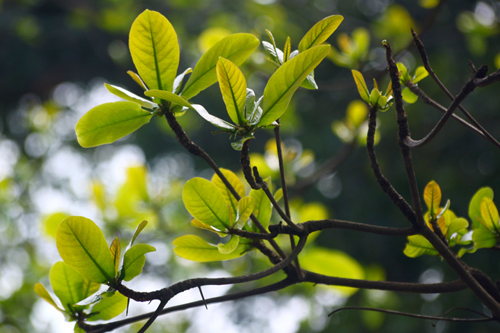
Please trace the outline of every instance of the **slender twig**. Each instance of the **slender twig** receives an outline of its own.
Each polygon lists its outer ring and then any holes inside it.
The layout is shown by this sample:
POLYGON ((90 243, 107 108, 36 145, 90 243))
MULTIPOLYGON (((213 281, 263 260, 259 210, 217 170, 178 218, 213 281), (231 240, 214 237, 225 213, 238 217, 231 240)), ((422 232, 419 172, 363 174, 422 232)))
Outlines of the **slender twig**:
POLYGON ((259 190, 261 188, 261 184, 256 183, 256 181, 253 176, 250 161, 249 154, 249 150, 250 140, 246 140, 243 144, 240 154, 240 162, 241 166, 244 176, 251 188, 255 190, 259 190))
POLYGON ((409 317, 428 320, 433 320, 453 322, 486 322, 495 320, 496 319, 488 317, 486 318, 462 318, 446 317, 425 315, 419 314, 415 314, 398 311, 385 309, 381 309, 366 307, 350 306, 346 306, 333 311, 327 315, 330 316, 344 310, 355 310, 372 311, 409 317))

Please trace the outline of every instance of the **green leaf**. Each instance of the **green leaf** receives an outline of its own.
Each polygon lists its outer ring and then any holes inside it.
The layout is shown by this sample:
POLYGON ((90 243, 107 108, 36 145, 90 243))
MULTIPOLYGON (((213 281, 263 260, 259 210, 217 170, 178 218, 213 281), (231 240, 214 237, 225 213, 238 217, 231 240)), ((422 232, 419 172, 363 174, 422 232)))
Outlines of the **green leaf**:
POLYGON ((301 85, 301 87, 311 90, 317 90, 318 88, 316 81, 315 83, 314 75, 314 71, 312 71, 306 78, 301 85))
POLYGON ((92 308, 92 312, 97 314, 92 316, 88 318, 89 321, 104 320, 109 320, 117 316, 123 312, 127 307, 128 302, 128 298, 119 293, 115 293, 110 297, 104 298, 92 308))
POLYGON ((222 233, 217 229, 196 219, 191 220, 191 224, 192 226, 200 229, 209 231, 217 234, 221 237, 225 237, 227 235, 224 233, 222 233))
MULTIPOLYGON (((354 279, 363 279, 365 274, 363 268, 356 260, 344 253, 339 251, 317 247, 311 249, 306 252, 299 255, 300 264, 305 269, 317 273, 329 276, 354 279)), ((334 286, 334 288, 340 292, 345 296, 349 296, 358 290, 356 288, 342 287, 334 286)))
POLYGON ((93 282, 100 283, 106 283, 114 280, 115 272, 113 259, 103 234, 97 225, 91 220, 84 217, 72 216, 61 222, 56 237, 56 243, 59 253, 66 264, 86 278, 93 282))
POLYGON ((421 66, 416 69, 415 74, 412 81, 414 82, 412 83, 417 83, 429 75, 429 74, 425 68, 424 66, 421 66))
MULTIPOLYGON (((220 191, 224 197, 226 201, 226 203, 230 208, 232 212, 232 216, 236 217, 238 209, 238 201, 232 194, 217 174, 214 174, 211 181, 220 191)), ((240 197, 241 198, 245 196, 245 190, 244 185, 237 175, 231 171, 227 169, 220 168, 221 172, 232 186, 240 197)))
POLYGON ((224 196, 218 188, 211 182, 202 178, 196 177, 187 182, 184 187, 182 197, 187 210, 194 218, 204 223, 212 226, 221 231, 224 231, 229 225, 229 210, 224 196))
POLYGON ((34 290, 37 295, 46 301, 59 311, 64 312, 64 310, 59 307, 46 289, 41 283, 37 283, 34 287, 34 290))
POLYGON ((376 88, 373 88, 371 92, 369 101, 370 105, 375 106, 378 104, 378 99, 379 99, 381 95, 380 91, 376 88))
POLYGON ((242 126, 246 121, 244 114, 244 110, 247 94, 247 86, 245 78, 240 69, 230 61, 224 58, 220 57, 217 66, 217 75, 222 95, 228 114, 233 122, 242 126))
POLYGON ((192 104, 191 107, 203 118, 210 123, 222 129, 228 130, 232 132, 233 132, 237 131, 237 127, 219 118, 208 113, 206 109, 202 106, 197 104, 192 104))
POLYGON ((124 281, 130 281, 141 273, 146 260, 145 253, 157 251, 154 247, 146 244, 138 244, 133 246, 125 252, 124 257, 123 265, 121 273, 124 281))
POLYGON ((353 77, 355 81, 357 88, 361 98, 366 102, 369 103, 370 101, 369 91, 366 84, 363 76, 360 72, 356 70, 352 70, 353 77))
POLYGON ((473 229, 483 226, 478 219, 481 218, 481 209, 480 207, 482 199, 485 197, 489 198, 493 200, 494 195, 493 191, 489 186, 481 188, 475 193, 470 202, 468 211, 469 217, 473 223, 473 229))
POLYGON ((281 66, 270 78, 264 90, 263 113, 260 123, 261 126, 266 126, 271 124, 283 114, 287 108, 293 94, 302 83, 302 82, 319 64, 326 56, 329 52, 330 46, 326 45, 322 45, 313 47, 301 53, 281 66))
POLYGON ((143 220, 137 227, 131 240, 128 246, 131 247, 135 241, 135 240, 142 230, 147 226, 148 222, 149 221, 143 220))
POLYGON ((248 220, 254 209, 255 205, 255 198, 250 196, 245 196, 247 197, 242 197, 238 203, 238 209, 236 222, 234 227, 237 229, 242 229, 248 220))
POLYGON ((240 237, 236 235, 231 235, 230 240, 226 243, 225 244, 219 243, 217 246, 219 252, 226 255, 231 253, 236 250, 239 244, 240 237))
POLYGON ((269 60, 274 63, 277 67, 281 66, 281 59, 283 59, 283 52, 275 47, 273 44, 269 43, 270 42, 263 41, 262 44, 264 48, 264 49, 269 56, 268 60, 269 60))
POLYGON ((132 25, 129 37, 129 46, 133 61, 141 78, 150 89, 155 89, 173 91, 173 83, 176 76, 179 63, 180 52, 176 32, 168 20, 158 12, 146 10, 138 16, 132 25))
POLYGON ((403 63, 397 63, 397 66, 400 73, 400 80, 403 86, 404 84, 405 86, 406 82, 411 81, 411 78, 406 67, 403 63))
POLYGON ((74 305, 99 290, 100 284, 91 282, 78 273, 65 263, 61 261, 54 264, 50 270, 49 277, 52 288, 64 307, 70 314, 74 305))
POLYGON ((286 41, 285 44, 283 51, 283 63, 285 63, 290 59, 291 47, 291 41, 289 36, 288 36, 286 41))
POLYGON ((119 239, 117 236, 113 241, 110 247, 110 251, 113 258, 115 270, 115 272, 118 272, 120 263, 121 249, 119 239))
POLYGON ((59 212, 55 213, 54 213, 47 216, 43 216, 42 220, 42 224, 44 228, 45 233, 51 237, 55 238, 58 226, 65 218, 69 217, 69 215, 65 213, 59 212))
POLYGON ((415 103, 418 99, 418 96, 413 93, 409 88, 404 88, 402 92, 402 96, 404 101, 410 104, 411 104, 415 103))
POLYGON ((414 235, 408 237, 408 242, 404 250, 404 254, 409 257, 414 258, 425 254, 430 255, 438 255, 438 252, 427 239, 420 235, 414 235))
POLYGON ((148 90, 147 86, 145 84, 138 74, 130 70, 126 72, 136 83, 146 91, 147 90, 148 90))
POLYGON ((442 197, 441 190, 438 184, 437 184, 434 180, 429 182, 426 186, 424 190, 423 197, 432 218, 436 217, 437 214, 440 206, 441 198, 442 197))
POLYGON ((160 90, 152 89, 145 92, 146 97, 147 96, 152 97, 160 99, 185 107, 189 108, 193 108, 191 104, 186 100, 184 98, 173 93, 165 90, 160 90))
POLYGON ((88 111, 78 122, 75 129, 78 141, 82 147, 87 148, 111 143, 135 131, 145 124, 149 122, 153 114, 142 109, 140 105, 132 102, 112 102, 99 105, 88 111))
POLYGON ((270 201, 267 196, 262 189, 256 190, 252 189, 249 195, 255 199, 254 214, 255 216, 265 228, 267 228, 272 214, 272 205, 270 201))
POLYGON ((343 20, 343 17, 340 15, 334 15, 327 17, 315 24, 306 34, 302 39, 299 44, 298 51, 302 52, 313 47, 321 44, 327 40, 333 33, 338 27, 343 20))
POLYGON ((259 46, 259 41, 254 35, 243 33, 237 33, 224 38, 218 42, 212 47, 200 58, 193 71, 183 90, 182 95, 187 101, 195 96, 201 91, 209 87, 217 81, 216 67, 219 57, 225 58, 233 62, 236 66, 240 66, 253 52, 259 46))
POLYGON ((496 235, 489 230, 487 229, 482 228, 480 229, 475 229, 472 234, 472 239, 474 243, 474 247, 477 249, 484 248, 489 248, 493 247, 496 243, 497 239, 496 235))
POLYGON ((449 224, 447 232, 446 237, 448 240, 456 233, 462 230, 467 228, 469 225, 468 221, 464 218, 457 218, 454 220, 449 224))
POLYGON ((235 150, 237 151, 241 151, 243 146, 244 142, 250 139, 255 139, 255 138, 252 134, 248 134, 244 136, 244 137, 237 141, 231 143, 231 147, 235 150))
POLYGON ((173 88, 173 93, 175 94, 179 94, 180 90, 181 87, 184 79, 187 74, 192 73, 192 68, 187 68, 187 69, 176 77, 174 81, 173 88))
POLYGON ((158 107, 159 106, 155 103, 149 100, 143 98, 123 88, 105 83, 104 84, 105 86, 109 92, 117 96, 130 102, 133 102, 138 104, 148 109, 154 109, 158 107))
POLYGON ((245 248, 243 245, 239 245, 234 251, 229 254, 220 253, 218 247, 210 244, 198 236, 190 235, 182 236, 174 240, 173 245, 175 246, 174 251, 177 255, 185 259, 200 262, 220 261, 233 259, 241 257, 244 253, 245 248))
POLYGON ((487 197, 483 197, 481 201, 480 208, 483 225, 487 228, 493 232, 498 233, 499 229, 499 223, 500 219, 499 215, 498 210, 492 199, 487 197))

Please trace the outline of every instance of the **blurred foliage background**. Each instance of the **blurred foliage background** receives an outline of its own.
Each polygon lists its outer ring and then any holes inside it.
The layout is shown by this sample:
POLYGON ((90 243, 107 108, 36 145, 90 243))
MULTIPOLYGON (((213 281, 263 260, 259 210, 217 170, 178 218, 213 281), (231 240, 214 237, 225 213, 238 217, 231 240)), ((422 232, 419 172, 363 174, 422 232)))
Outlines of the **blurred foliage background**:
MULTIPOLYGON (((383 88, 388 82, 382 39, 388 40, 411 73, 422 64, 411 42, 410 27, 420 32, 434 70, 449 89, 456 94, 470 75, 469 58, 477 66, 487 64, 491 70, 500 68, 500 1, 376 0, 240 0, 106 0, 82 1, 4 0, 0 2, 0 332, 71 332, 72 325, 65 324, 61 315, 34 295, 33 285, 40 281, 48 286, 48 270, 59 258, 52 235, 63 216, 80 215, 94 219, 105 231, 106 237, 128 239, 138 222, 147 219, 152 227, 140 237, 158 250, 147 256, 146 273, 130 286, 138 290, 152 290, 189 277, 244 274, 268 266, 267 261, 253 254, 234 261, 209 264, 191 263, 174 256, 171 241, 178 236, 192 232, 188 215, 179 199, 183 183, 192 176, 212 177, 206 165, 183 152, 162 118, 115 144, 86 150, 77 145, 74 132, 76 121, 93 106, 116 99, 102 86, 104 81, 141 93, 125 71, 134 68, 128 50, 128 32, 135 17, 146 8, 163 13, 175 27, 181 46, 181 68, 193 67, 200 55, 217 40, 231 33, 249 32, 266 41, 265 29, 271 30, 280 46, 290 35, 294 49, 311 25, 332 13, 346 17, 329 41, 335 49, 315 73, 319 91, 298 90, 282 121, 295 221, 327 217, 403 228, 408 224, 384 195, 374 180, 364 148, 353 143, 363 110, 350 70, 362 71, 370 88, 374 76, 383 88), (349 158, 336 170, 322 174, 319 182, 307 182, 326 163, 347 146, 352 147, 349 158)), ((165 316, 150 331, 155 332, 259 332, 362 332, 491 332, 495 324, 454 324, 418 320, 366 312, 342 312, 328 319, 327 313, 342 305, 370 306, 437 315, 455 306, 485 311, 470 292, 425 296, 360 290, 349 298, 331 288, 297 286, 278 293, 165 316)), ((413 152, 420 188, 434 178, 457 216, 467 216, 468 202, 478 188, 487 185, 500 192, 500 156, 493 146, 451 120, 432 143, 413 152)), ((436 257, 407 258, 402 254, 406 240, 331 229, 316 237, 315 244, 345 252, 363 266, 365 278, 396 281, 431 282, 455 279, 455 275, 436 257)), ((396 140, 394 108, 379 116, 380 130, 377 152, 383 171, 405 198, 410 196, 396 140)), ((192 112, 179 119, 194 142, 199 142, 221 167, 238 171, 238 153, 231 149, 227 135, 210 135, 213 129, 192 112)), ((500 97, 498 85, 477 89, 463 104, 496 138, 500 138, 500 97)), ((276 178, 276 159, 269 141, 273 131, 261 131, 252 146, 252 160, 265 174, 276 178)), ((406 105, 413 137, 419 138, 426 134, 441 115, 419 101, 406 105)), ((243 67, 249 86, 260 93, 273 69, 260 47, 243 67)), ((500 267, 490 251, 482 250, 463 259, 498 279, 500 267)), ((225 118, 225 110, 216 84, 194 99, 215 115, 225 118)), ((432 98, 448 106, 449 100, 428 77, 419 86, 432 98)), ((205 298, 223 294, 228 288, 206 288, 205 298)), ((131 304, 131 315, 153 310, 141 304, 131 304)), ((199 300, 196 292, 183 295, 177 303, 199 300)), ((251 286, 233 286, 237 290, 251 286)), ((134 331, 134 326, 121 331, 134 331)))

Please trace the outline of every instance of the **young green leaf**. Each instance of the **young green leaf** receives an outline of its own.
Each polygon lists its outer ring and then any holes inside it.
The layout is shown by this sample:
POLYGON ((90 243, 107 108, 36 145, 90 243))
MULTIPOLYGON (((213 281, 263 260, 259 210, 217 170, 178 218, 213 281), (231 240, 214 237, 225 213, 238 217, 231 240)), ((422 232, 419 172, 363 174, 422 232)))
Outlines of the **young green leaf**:
POLYGON ((179 63, 180 52, 176 32, 168 20, 158 12, 146 10, 138 16, 132 25, 129 38, 129 46, 133 61, 141 78, 150 89, 155 89, 173 91, 173 83, 176 76, 179 63))
POLYGON ((46 289, 41 283, 37 283, 34 287, 34 290, 37 295, 46 301, 59 311, 62 312, 64 312, 64 310, 59 307, 56 303, 52 297, 46 289))
POLYGON ((302 81, 301 87, 311 90, 317 90, 318 88, 316 81, 315 83, 314 75, 314 71, 312 71, 306 78, 303 82, 302 81))
POLYGON ((193 108, 191 104, 186 100, 182 97, 171 92, 164 90, 160 90, 152 89, 145 92, 145 96, 152 97, 160 99, 185 107, 189 108, 193 108))
POLYGON ((222 95, 228 114, 233 122, 239 125, 243 125, 246 121, 244 114, 244 109, 246 100, 247 86, 244 76, 240 69, 230 61, 224 58, 220 57, 217 66, 217 75, 222 95))
MULTIPOLYGON (((229 190, 218 175, 214 174, 211 181, 220 191, 224 197, 228 206, 231 208, 233 216, 236 217, 238 209, 238 201, 229 190)), ((221 173, 223 174, 241 198, 245 196, 245 189, 243 184, 239 177, 231 171, 227 169, 220 168, 221 173)))
POLYGON ((302 52, 313 47, 321 44, 327 40, 333 33, 338 27, 343 20, 343 16, 339 15, 333 15, 323 19, 315 24, 306 34, 302 39, 299 44, 298 51, 302 52))
POLYGON ((110 247, 110 251, 113 258, 115 270, 115 272, 118 272, 120 263, 121 249, 119 239, 117 236, 113 241, 110 247))
POLYGON ((415 74, 412 81, 414 82, 412 83, 417 83, 429 75, 429 74, 425 68, 426 67, 421 66, 416 69, 415 74))
POLYGON ((434 181, 430 181, 425 187, 423 197, 432 218, 436 217, 440 205, 441 199, 441 190, 438 184, 434 181))
POLYGON ((185 259, 200 262, 223 261, 238 258, 244 255, 244 246, 240 244, 234 251, 228 254, 224 254, 219 251, 218 247, 210 244, 201 238, 193 235, 185 235, 187 236, 182 236, 174 240, 173 245, 175 246, 174 251, 177 255, 185 259))
POLYGON ((289 36, 288 36, 286 41, 285 44, 283 51, 283 63, 287 62, 290 58, 291 48, 291 41, 289 36))
POLYGON ((155 103, 149 100, 143 98, 123 88, 105 83, 104 84, 105 86, 109 92, 117 96, 130 102, 133 102, 138 104, 148 109, 154 109, 158 107, 159 106, 155 103))
POLYGON ((177 95, 180 91, 180 89, 184 80, 185 76, 193 71, 192 68, 187 68, 187 69, 176 77, 174 81, 173 88, 173 93, 177 95))
POLYGON ((489 198, 493 200, 494 195, 493 191, 489 186, 481 188, 475 193, 470 202, 468 211, 469 217, 473 223, 473 230, 483 225, 478 221, 481 217, 481 209, 480 207, 482 199, 485 197, 489 198))
POLYGON ((402 96, 404 101, 410 104, 411 104, 415 103, 418 99, 418 96, 413 93, 409 88, 404 88, 402 92, 402 96))
POLYGON ((211 182, 202 178, 196 177, 187 182, 184 187, 182 197, 187 210, 194 218, 206 224, 208 224, 216 228, 221 231, 224 231, 229 225, 229 210, 224 197, 220 190, 211 182))
POLYGON ((125 252, 124 257, 122 270, 121 275, 123 276, 123 280, 130 281, 141 273, 146 260, 145 253, 157 251, 154 247, 146 244, 138 244, 133 246, 125 252))
POLYGON ((275 64, 276 67, 280 67, 282 65, 283 57, 283 51, 277 48, 272 44, 265 41, 263 41, 262 44, 265 50, 269 57, 266 59, 268 60, 275 64))
POLYGON ((230 240, 226 243, 225 244, 219 243, 217 246, 219 252, 226 255, 230 254, 234 251, 235 251, 239 244, 240 237, 236 235, 231 235, 230 240))
POLYGON ((99 290, 100 284, 91 282, 78 273, 65 263, 61 261, 54 264, 50 270, 49 277, 52 288, 64 307, 68 313, 71 313, 74 305, 99 290))
POLYGON ((255 199, 254 212, 253 212, 256 217, 265 228, 267 228, 272 214, 272 205, 269 199, 262 189, 256 190, 252 189, 249 195, 255 199))
POLYGON ((255 206, 255 198, 250 196, 246 196, 241 198, 238 203, 238 213, 235 225, 233 226, 237 229, 242 229, 246 223, 253 211, 255 206))
POLYGON ((114 280, 115 275, 114 262, 112 256, 105 239, 99 227, 91 220, 84 217, 72 216, 61 222, 56 237, 56 243, 59 253, 66 264, 86 278, 93 282, 100 283, 106 283, 114 280))
POLYGON ((97 313, 87 319, 90 321, 103 320, 109 320, 117 316, 123 312, 127 307, 128 302, 128 298, 119 293, 115 293, 110 297, 104 298, 92 308, 92 313, 97 313))
MULTIPOLYGON (((334 250, 315 247, 304 253, 299 255, 300 263, 303 268, 312 271, 316 273, 344 278, 357 279, 363 279, 365 275, 363 268, 355 259, 342 252, 334 250)), ((345 296, 349 296, 358 290, 354 288, 343 287, 333 287, 345 296)))
POLYGON ((498 233, 500 227, 499 224, 500 219, 498 211, 492 199, 487 197, 483 197, 481 201, 480 208, 483 225, 487 228, 493 232, 498 233))
POLYGON ((247 134, 239 140, 231 143, 231 147, 235 150, 237 151, 241 151, 243 146, 244 142, 250 139, 255 139, 255 137, 251 134, 247 134))
POLYGON ((485 248, 489 248, 493 247, 496 243, 497 242, 497 238, 495 234, 489 230, 484 228, 479 228, 474 230, 472 234, 472 241, 474 242, 474 246, 476 249, 485 248))
POLYGON ((192 104, 191 107, 203 118, 210 123, 222 129, 227 130, 231 132, 236 132, 237 130, 236 126, 233 125, 219 118, 208 113, 206 109, 202 106, 197 104, 192 104))
POLYGON ((327 55, 330 47, 327 45, 323 45, 313 47, 301 53, 278 68, 269 80, 264 90, 263 113, 259 125, 264 126, 270 125, 284 113, 290 101, 293 94, 302 83, 305 78, 311 73, 327 55))
POLYGON ((356 70, 352 70, 353 77, 355 81, 360 96, 365 102, 370 103, 370 96, 369 91, 366 84, 363 76, 360 72, 356 70))
POLYGON ((131 240, 128 246, 129 248, 132 246, 135 241, 135 240, 142 230, 147 226, 148 222, 149 221, 143 220, 137 227, 131 240))
POLYGON ((453 235, 454 234, 462 230, 467 228, 469 225, 468 221, 464 218, 456 218, 449 224, 446 236, 447 239, 450 239, 453 235))
POLYGON ((231 61, 237 66, 241 65, 253 52, 259 46, 259 41, 254 35, 243 33, 237 33, 224 38, 218 42, 212 47, 200 58, 193 71, 183 90, 182 95, 184 99, 188 100, 195 96, 200 92, 213 84, 217 81, 216 67, 219 57, 225 58, 231 61))
POLYGON ((153 114, 142 109, 140 105, 132 102, 112 102, 99 105, 88 111, 78 122, 75 129, 78 141, 82 147, 87 148, 111 143, 135 131, 145 124, 149 122, 153 114))
POLYGON ((196 219, 191 220, 191 224, 192 226, 200 229, 205 230, 216 233, 222 237, 224 237, 227 235, 224 233, 222 233, 217 229, 196 219))
POLYGON ((404 250, 404 254, 409 257, 414 258, 425 254, 430 255, 438 255, 438 252, 427 239, 420 235, 414 235, 408 237, 408 242, 404 250))
POLYGON ((145 84, 138 74, 130 70, 126 72, 136 83, 146 91, 147 90, 148 90, 147 86, 145 84))

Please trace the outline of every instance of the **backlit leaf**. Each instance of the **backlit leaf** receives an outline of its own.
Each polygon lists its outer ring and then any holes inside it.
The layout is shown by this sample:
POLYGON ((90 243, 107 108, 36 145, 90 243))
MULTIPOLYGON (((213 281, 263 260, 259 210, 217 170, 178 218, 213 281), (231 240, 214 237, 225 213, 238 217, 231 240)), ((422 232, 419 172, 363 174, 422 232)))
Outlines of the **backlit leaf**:
POLYGON ((99 227, 92 221, 84 217, 76 216, 71 216, 61 222, 56 237, 56 243, 59 253, 66 264, 91 281, 98 283, 106 283, 113 280, 115 275, 114 264, 112 256, 105 239, 99 227))
POLYGON ((415 74, 413 79, 413 83, 416 83, 420 81, 429 75, 429 74, 427 71, 424 66, 421 66, 416 69, 415 74))
POLYGON ((448 227, 447 233, 446 235, 447 239, 450 239, 454 233, 456 233, 462 230, 467 228, 469 225, 468 221, 464 218, 457 218, 452 221, 448 227))
POLYGON ((130 102, 133 102, 138 104, 144 107, 149 109, 153 109, 158 107, 158 105, 150 100, 145 99, 123 88, 105 83, 104 84, 105 86, 109 92, 117 96, 130 102))
POLYGON ((52 297, 46 289, 41 283, 37 283, 34 287, 34 290, 37 295, 42 298, 50 304, 59 311, 64 312, 64 310, 59 307, 56 303, 52 297))
POLYGON ((114 102, 102 104, 95 107, 88 111, 78 122, 75 129, 78 141, 82 147, 87 148, 111 143, 135 131, 145 124, 149 122, 153 114, 142 109, 140 105, 132 102, 124 102, 114 102))
POLYGON ((435 217, 438 213, 439 206, 440 206, 441 199, 442 193, 441 195, 441 190, 438 184, 434 181, 430 181, 425 187, 423 196, 426 204, 431 215, 431 218, 435 217))
POLYGON ((264 90, 263 111, 262 117, 259 125, 264 126, 269 125, 279 118, 286 110, 293 94, 302 83, 305 78, 310 74, 328 54, 330 46, 326 45, 322 45, 313 47, 301 53, 281 66, 270 78, 264 90))
POLYGON ((236 249, 239 244, 240 237, 232 234, 230 240, 226 243, 225 244, 219 243, 217 246, 219 252, 226 255, 231 253, 236 250, 236 249))
POLYGON ((238 214, 237 219, 235 224, 235 228, 240 229, 244 228, 243 227, 246 223, 253 211, 255 206, 255 198, 250 196, 246 196, 246 197, 241 198, 239 202, 238 203, 238 214))
POLYGON ((110 247, 110 251, 113 258, 115 270, 115 272, 118 272, 119 269, 121 252, 120 243, 118 237, 116 237, 113 241, 110 247))
POLYGON ((208 113, 208 112, 203 106, 196 104, 192 104, 191 107, 203 118, 210 123, 222 129, 228 130, 231 131, 236 131, 236 127, 233 125, 219 118, 208 113))
POLYGON ((128 298, 119 293, 115 293, 110 297, 104 298, 92 308, 92 312, 98 314, 89 317, 88 321, 105 320, 109 320, 117 316, 123 312, 127 308, 128 298))
POLYGON ((409 257, 414 258, 425 254, 428 255, 438 255, 438 252, 427 239, 420 235, 414 235, 408 237, 408 242, 404 250, 404 254, 409 257))
POLYGON ((500 227, 499 224, 500 217, 497 208, 492 199, 488 198, 489 197, 484 197, 481 201, 480 208, 483 225, 492 231, 498 232, 500 227))
POLYGON ((185 86, 181 95, 187 100, 195 96, 201 91, 209 87, 217 81, 216 67, 219 57, 223 57, 233 62, 236 66, 240 66, 253 52, 259 46, 259 40, 253 35, 245 33, 237 33, 224 38, 211 47, 200 59, 196 65, 190 77, 185 86))
POLYGON ((366 102, 369 103, 370 100, 369 91, 366 84, 363 76, 360 72, 356 70, 352 70, 353 77, 355 81, 357 88, 361 98, 366 102))
POLYGON ((148 221, 145 220, 141 222, 137 227, 131 240, 129 244, 129 247, 131 247, 135 241, 135 240, 142 230, 147 226, 148 222, 148 221))
POLYGON ((409 88, 404 88, 402 92, 402 96, 404 101, 410 104, 411 104, 415 103, 418 99, 418 96, 413 93, 409 88))
POLYGON ((247 94, 247 86, 245 78, 240 69, 230 61, 221 57, 217 64, 217 75, 222 95, 228 114, 233 122, 242 126, 246 121, 244 114, 244 110, 247 94))
POLYGON ((479 220, 481 217, 481 209, 480 207, 482 199, 485 197, 489 198, 493 200, 494 195, 493 191, 489 186, 481 188, 475 193, 470 202, 468 211, 469 217, 473 223, 474 230, 482 225, 479 220))
POLYGON ((176 77, 174 81, 173 88, 173 92, 174 94, 178 94, 180 91, 182 84, 184 80, 185 76, 193 71, 192 68, 187 68, 187 69, 176 77))
POLYGON ((122 271, 123 278, 126 282, 131 280, 141 273, 146 260, 145 253, 157 251, 154 247, 147 244, 138 244, 133 246, 125 252, 124 257, 122 271))
POLYGON ((484 248, 489 248, 493 247, 496 243, 497 239, 496 235, 489 230, 487 229, 481 228, 479 229, 475 229, 472 234, 472 239, 474 243, 474 247, 477 249, 484 248))
POLYGON ((184 187, 182 197, 187 210, 194 218, 206 224, 208 224, 222 231, 224 231, 229 225, 229 208, 223 195, 216 185, 205 179, 196 177, 187 182, 184 187))
POLYGON ((138 16, 132 25, 129 38, 129 46, 133 61, 141 78, 150 89, 155 89, 173 91, 173 83, 176 76, 179 63, 180 52, 176 32, 168 20, 158 12, 146 10, 138 16))
POLYGON ((59 212, 46 216, 45 215, 42 219, 42 225, 43 223, 45 233, 50 236, 54 238, 56 237, 56 233, 59 225, 65 218, 69 217, 69 215, 65 213, 59 212))
POLYGON ((300 53, 314 46, 320 45, 328 39, 338 27, 343 20, 343 17, 340 15, 334 15, 327 17, 315 24, 306 34, 302 39, 299 44, 298 49, 300 53))
POLYGON ((220 261, 238 258, 244 255, 244 246, 240 244, 234 251, 229 254, 224 254, 220 253, 218 247, 210 244, 198 236, 190 235, 182 236, 174 240, 173 245, 175 246, 174 251, 178 256, 192 261, 203 262, 220 261))
POLYGON ((291 41, 289 36, 288 36, 286 41, 285 44, 283 51, 283 63, 287 62, 289 60, 291 51, 291 41))
MULTIPOLYGON (((231 208, 233 216, 236 217, 238 208, 238 201, 232 194, 225 185, 217 174, 214 174, 211 180, 212 183, 220 190, 224 197, 228 206, 231 208)), ((220 170, 225 177, 235 190, 240 197, 241 198, 245 196, 245 189, 243 184, 239 177, 231 171, 227 169, 220 168, 220 170)))
POLYGON ((182 97, 175 94, 169 91, 164 90, 160 90, 152 89, 145 92, 146 97, 147 96, 152 97, 160 99, 185 107, 192 108, 192 105, 186 100, 182 97))
POLYGON ((126 72, 137 84, 145 90, 148 90, 147 86, 145 84, 138 74, 130 70, 126 72))
POLYGON ((267 228, 272 214, 272 205, 270 201, 267 196, 262 189, 256 190, 250 190, 250 196, 255 199, 254 214, 256 217, 265 228, 267 228))

